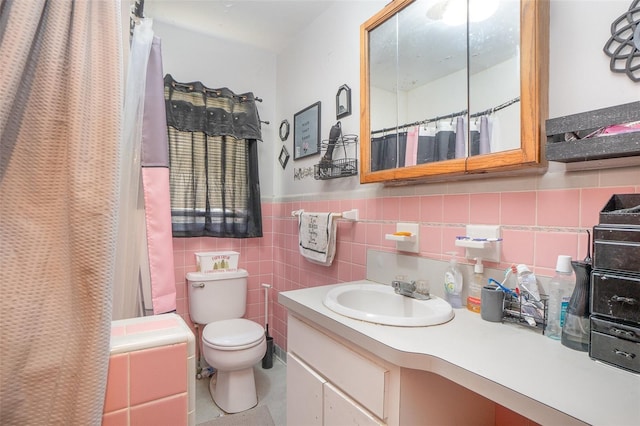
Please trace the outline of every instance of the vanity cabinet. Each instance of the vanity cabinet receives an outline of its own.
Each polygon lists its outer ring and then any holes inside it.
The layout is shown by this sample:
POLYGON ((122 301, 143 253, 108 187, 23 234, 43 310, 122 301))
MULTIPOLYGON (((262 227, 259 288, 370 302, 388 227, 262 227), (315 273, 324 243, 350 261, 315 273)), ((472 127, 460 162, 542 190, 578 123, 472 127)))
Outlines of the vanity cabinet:
POLYGON ((345 419, 349 419, 354 424, 366 426, 377 426, 386 424, 365 409, 355 400, 346 395, 297 357, 290 353, 287 360, 287 387, 288 391, 287 412, 287 423, 312 426, 331 425, 339 426, 346 424, 345 419))
POLYGON ((495 403, 434 373, 411 369, 401 368, 366 351, 338 336, 289 315, 288 322, 287 387, 287 425, 318 425, 334 426, 357 425, 452 425, 467 424, 490 425, 497 424, 495 403), (464 410, 455 409, 464 406, 464 410))
POLYGON ((545 140, 544 124, 548 114, 548 66, 549 0, 526 0, 502 2, 491 0, 444 1, 422 0, 394 0, 361 26, 361 151, 361 183, 441 180, 480 174, 526 170, 542 171, 544 164, 542 152, 545 140))
POLYGON ((384 362, 364 356, 294 317, 290 316, 288 323, 287 388, 287 424, 322 425, 344 425, 347 418, 354 420, 354 424, 373 425, 384 425, 389 415, 390 402, 387 400, 392 372, 384 362))

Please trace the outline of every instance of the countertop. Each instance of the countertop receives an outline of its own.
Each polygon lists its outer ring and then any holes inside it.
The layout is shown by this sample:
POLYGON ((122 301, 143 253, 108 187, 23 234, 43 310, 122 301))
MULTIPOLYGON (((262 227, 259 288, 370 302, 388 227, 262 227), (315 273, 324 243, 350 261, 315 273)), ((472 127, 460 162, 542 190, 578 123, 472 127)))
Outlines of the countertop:
POLYGON ((573 350, 543 335, 538 331, 514 324, 493 323, 482 320, 479 314, 464 309, 455 309, 455 317, 446 324, 428 327, 397 327, 374 324, 349 318, 333 312, 323 305, 322 300, 329 290, 344 283, 283 292, 279 293, 278 301, 297 317, 313 323, 398 366, 436 373, 492 400, 541 424, 567 424, 584 422, 588 424, 625 426, 640 425, 640 376, 590 359, 587 353, 573 350))

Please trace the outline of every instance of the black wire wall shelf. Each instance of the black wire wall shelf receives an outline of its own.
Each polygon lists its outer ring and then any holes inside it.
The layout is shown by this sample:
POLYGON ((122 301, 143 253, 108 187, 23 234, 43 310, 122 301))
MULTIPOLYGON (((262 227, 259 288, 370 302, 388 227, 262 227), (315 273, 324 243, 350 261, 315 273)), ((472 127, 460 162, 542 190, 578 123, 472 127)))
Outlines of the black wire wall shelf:
MULTIPOLYGON (((358 174, 358 162, 356 157, 351 158, 347 156, 347 145, 357 145, 358 135, 347 134, 340 137, 335 143, 334 150, 342 146, 342 151, 345 158, 327 160, 323 157, 319 164, 314 165, 314 178, 317 180, 325 180, 353 176, 358 174)), ((330 145, 329 140, 322 140, 320 148, 326 152, 330 145)))

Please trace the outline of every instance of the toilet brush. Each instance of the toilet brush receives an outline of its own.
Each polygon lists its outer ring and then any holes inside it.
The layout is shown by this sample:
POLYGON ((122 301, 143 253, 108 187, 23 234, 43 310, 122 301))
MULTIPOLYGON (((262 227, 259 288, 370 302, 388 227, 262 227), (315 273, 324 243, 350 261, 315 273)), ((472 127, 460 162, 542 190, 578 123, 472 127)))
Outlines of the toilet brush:
POLYGON ((274 346, 273 337, 269 336, 268 315, 268 289, 272 286, 263 283, 262 286, 264 289, 265 297, 264 295, 265 303, 265 333, 267 346, 266 348, 266 352, 262 360, 262 369, 268 369, 272 368, 273 364, 273 354, 274 346))

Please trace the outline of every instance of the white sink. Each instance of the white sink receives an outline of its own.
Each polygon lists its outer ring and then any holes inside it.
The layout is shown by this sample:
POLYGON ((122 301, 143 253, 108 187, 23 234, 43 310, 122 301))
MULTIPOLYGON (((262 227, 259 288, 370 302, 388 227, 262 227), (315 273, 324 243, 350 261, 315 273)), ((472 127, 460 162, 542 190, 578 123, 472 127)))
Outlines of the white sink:
POLYGON ((332 289, 327 293, 323 301, 324 305, 336 313, 352 318, 378 324, 396 326, 430 326, 445 323, 454 317, 453 309, 449 303, 442 299, 435 296, 428 300, 419 300, 397 294, 391 286, 382 284, 368 283, 355 283, 342 285, 332 289))

